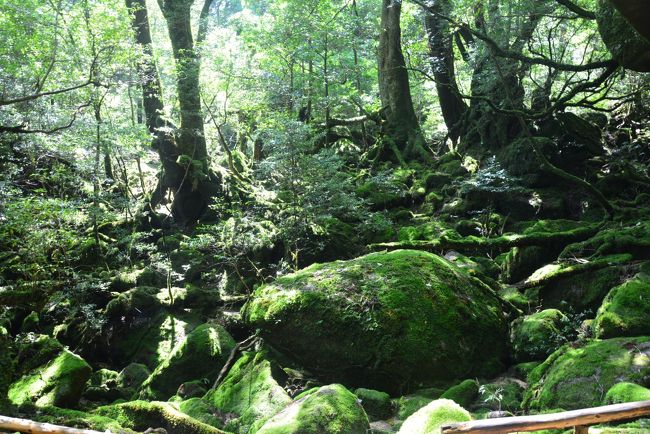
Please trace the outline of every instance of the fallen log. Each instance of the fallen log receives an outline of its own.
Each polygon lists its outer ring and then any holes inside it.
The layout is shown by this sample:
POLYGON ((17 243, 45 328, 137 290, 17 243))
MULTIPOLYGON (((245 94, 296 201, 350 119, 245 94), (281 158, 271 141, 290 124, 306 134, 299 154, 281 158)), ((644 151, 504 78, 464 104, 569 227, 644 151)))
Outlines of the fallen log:
POLYGON ((458 433, 475 434, 521 432, 526 432, 550 429, 561 429, 575 427, 575 433, 586 433, 588 426, 605 423, 633 419, 650 415, 650 401, 641 401, 568 411, 559 413, 528 416, 521 416, 479 420, 446 425, 441 427, 441 434, 454 434, 458 433))
POLYGON ((32 434, 102 434, 102 432, 98 431, 83 429, 72 428, 45 423, 37 422, 25 419, 7 417, 5 416, 0 416, 0 431, 11 432, 16 432, 32 434))
POLYGON ((406 249, 423 250, 433 252, 448 250, 467 251, 479 251, 484 252, 496 250, 503 251, 516 247, 559 245, 583 241, 592 237, 601 229, 600 225, 590 225, 566 231, 552 232, 541 232, 529 234, 506 234, 493 238, 471 236, 460 238, 441 236, 440 238, 429 241, 415 241, 380 243, 370 245, 371 250, 389 250, 406 249))

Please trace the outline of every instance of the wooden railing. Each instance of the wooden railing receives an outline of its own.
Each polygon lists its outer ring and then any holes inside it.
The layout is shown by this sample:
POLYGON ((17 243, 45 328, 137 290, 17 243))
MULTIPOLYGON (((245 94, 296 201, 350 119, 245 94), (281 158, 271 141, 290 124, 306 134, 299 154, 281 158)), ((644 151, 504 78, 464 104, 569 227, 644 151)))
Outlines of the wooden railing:
POLYGON ((92 430, 71 428, 67 427, 44 423, 35 422, 30 420, 0 416, 0 432, 18 432, 32 434, 105 434, 101 432, 92 430))
POLYGON ((442 434, 453 434, 457 433, 474 434, 524 432, 528 432, 549 429, 575 428, 575 434, 587 434, 589 426, 603 423, 621 421, 650 415, 650 401, 639 401, 630 403, 618 404, 557 413, 528 416, 520 416, 478 420, 447 425, 441 428, 442 434))

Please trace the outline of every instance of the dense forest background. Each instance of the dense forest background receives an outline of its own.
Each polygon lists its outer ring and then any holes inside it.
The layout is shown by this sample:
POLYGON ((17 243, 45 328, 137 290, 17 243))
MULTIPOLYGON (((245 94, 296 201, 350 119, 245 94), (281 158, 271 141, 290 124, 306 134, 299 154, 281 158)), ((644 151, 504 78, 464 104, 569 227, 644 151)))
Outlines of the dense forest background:
MULTIPOLYGON (((442 409, 438 397, 450 398, 479 418, 489 411, 528 413, 650 398, 650 351, 650 235, 650 76, 649 7, 636 0, 299 0, 0 0, 0 383, 0 412, 28 418, 117 431, 163 428, 170 432, 397 432, 429 432, 443 423, 471 416, 463 408, 442 409), (434 414, 446 410, 460 412, 442 423, 434 414), (325 406, 340 416, 322 416, 325 406)), ((625 429, 639 433, 648 426, 641 421, 625 429)))

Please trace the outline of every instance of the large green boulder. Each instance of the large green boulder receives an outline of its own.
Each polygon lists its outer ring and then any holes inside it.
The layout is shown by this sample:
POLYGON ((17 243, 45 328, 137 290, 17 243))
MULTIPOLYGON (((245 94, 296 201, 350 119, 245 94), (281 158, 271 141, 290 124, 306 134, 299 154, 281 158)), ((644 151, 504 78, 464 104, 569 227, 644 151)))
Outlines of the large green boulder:
POLYGON ((218 325, 209 323, 199 326, 187 335, 185 339, 174 348, 168 358, 163 361, 152 373, 142 386, 141 397, 156 400, 165 400, 174 395, 180 384, 186 381, 205 378, 214 381, 230 354, 236 343, 224 328, 218 325))
POLYGON ((392 414, 392 405, 390 397, 387 393, 370 389, 362 388, 358 388, 354 392, 371 420, 381 420, 390 418, 392 414))
POLYGON ((397 434, 423 434, 438 433, 443 425, 472 420, 469 412, 453 401, 448 399, 438 399, 430 403, 416 412, 405 420, 397 434))
POLYGON ((650 281, 642 277, 636 277, 611 290, 598 311, 594 324, 594 329, 597 337, 606 338, 625 336, 633 336, 650 335, 650 281))
POLYGON ((293 401, 276 379, 287 378, 283 370, 270 358, 266 352, 245 352, 232 367, 225 378, 216 389, 211 391, 205 396, 205 400, 223 414, 232 414, 232 418, 225 426, 226 430, 238 433, 247 433, 255 422, 267 419, 280 411, 293 401))
POLYGON ((561 344, 561 332, 562 324, 567 322, 567 318, 563 313, 556 309, 548 309, 525 316, 514 321, 511 328, 511 341, 514 360, 520 362, 539 360, 543 360, 557 349, 561 344))
POLYGON ((596 340, 578 348, 566 346, 558 350, 529 374, 528 380, 530 387, 527 391, 522 406, 527 409, 540 410, 561 408, 568 410, 599 406, 606 392, 616 383, 625 381, 645 385, 650 381, 650 337, 637 337, 635 338, 619 338, 604 340, 596 340))
POLYGON ((118 422, 120 426, 140 432, 150 429, 159 430, 154 432, 164 432, 168 434, 225 434, 225 432, 191 417, 182 412, 173 403, 160 402, 132 401, 124 403, 100 407, 93 412, 98 415, 107 417, 118 422))
POLYGON ((0 326, 0 346, 3 350, 0 353, 0 412, 8 403, 7 394, 13 373, 14 369, 14 362, 12 358, 12 345, 11 338, 5 327, 0 326))
POLYGON ((604 399, 604 404, 614 404, 641 401, 650 401, 650 389, 647 388, 634 383, 622 382, 616 384, 609 389, 604 399))
POLYGON ((10 386, 8 394, 9 399, 13 404, 18 405, 33 403, 39 406, 73 407, 77 404, 84 390, 86 383, 90 377, 92 370, 90 366, 80 357, 67 350, 63 350, 58 356, 45 365, 37 368, 29 374, 24 376, 10 386))
POLYGON ((334 384, 306 393, 279 413, 264 423, 256 433, 261 434, 283 434, 290 433, 313 434, 336 434, 340 433, 353 434, 366 434, 370 427, 368 419, 361 405, 354 394, 341 385, 334 384))
POLYGON ((398 250, 386 253, 374 253, 351 260, 314 265, 257 289, 252 299, 242 310, 243 317, 251 326, 261 329, 263 337, 272 345, 290 350, 306 368, 325 379, 367 386, 393 393, 442 380, 447 381, 471 375, 494 375, 501 369, 507 341, 507 325, 502 313, 501 300, 487 287, 441 257, 421 251, 398 250))
POLYGON ((479 387, 476 380, 468 379, 450 388, 441 395, 441 399, 448 399, 453 401, 463 407, 467 407, 472 404, 479 394, 479 387))

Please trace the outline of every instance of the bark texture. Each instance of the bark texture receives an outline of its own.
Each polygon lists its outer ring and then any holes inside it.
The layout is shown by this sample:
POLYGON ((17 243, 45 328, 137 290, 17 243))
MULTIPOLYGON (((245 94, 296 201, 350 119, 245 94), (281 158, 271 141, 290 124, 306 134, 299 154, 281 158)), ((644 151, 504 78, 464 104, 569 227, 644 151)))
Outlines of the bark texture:
POLYGON ((424 148, 424 141, 414 109, 410 90, 409 79, 404 57, 401 47, 401 30, 400 26, 401 0, 382 0, 381 24, 379 44, 378 67, 378 74, 379 88, 382 106, 386 108, 385 112, 386 120, 385 131, 390 138, 395 141, 396 148, 404 158, 426 158, 427 154, 424 148))

